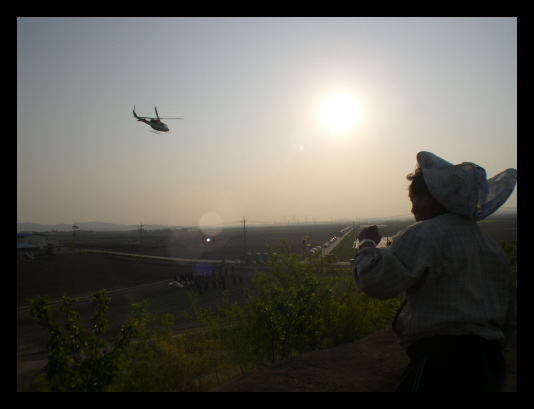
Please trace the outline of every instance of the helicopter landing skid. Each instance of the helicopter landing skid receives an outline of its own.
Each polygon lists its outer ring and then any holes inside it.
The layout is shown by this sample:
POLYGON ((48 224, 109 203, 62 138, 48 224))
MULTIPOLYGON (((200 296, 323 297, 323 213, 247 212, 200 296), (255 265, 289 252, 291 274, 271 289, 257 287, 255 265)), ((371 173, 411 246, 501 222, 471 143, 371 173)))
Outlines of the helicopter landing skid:
POLYGON ((151 132, 155 134, 162 135, 161 133, 153 130, 148 130, 151 132))

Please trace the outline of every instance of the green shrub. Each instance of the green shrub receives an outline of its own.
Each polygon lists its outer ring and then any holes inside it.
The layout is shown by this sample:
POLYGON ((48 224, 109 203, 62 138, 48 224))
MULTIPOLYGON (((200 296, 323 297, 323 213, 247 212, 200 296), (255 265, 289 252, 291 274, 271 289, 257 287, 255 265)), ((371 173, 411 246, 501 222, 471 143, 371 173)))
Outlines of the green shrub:
POLYGON ((247 372, 294 355, 332 347, 360 338, 390 325, 400 304, 398 299, 380 301, 369 297, 359 290, 354 279, 352 269, 334 267, 335 256, 313 255, 302 263, 300 255, 292 252, 288 243, 284 241, 278 255, 269 250, 269 271, 255 273, 252 288, 247 290, 244 306, 229 302, 228 291, 218 308, 199 308, 197 294, 189 293, 194 313, 187 317, 194 322, 207 324, 203 329, 191 334, 173 336, 173 315, 163 315, 161 327, 155 324, 155 317, 146 312, 147 301, 132 305, 134 318, 131 323, 124 323, 119 340, 110 348, 101 337, 107 328, 107 321, 103 317, 110 299, 105 297, 105 291, 93 294, 92 302, 95 308, 90 335, 80 324, 79 313, 71 309, 74 299, 64 296, 60 310, 65 319, 64 331, 59 323, 53 322, 48 298, 39 296, 31 300, 31 314, 50 334, 48 361, 41 380, 48 390, 61 391, 203 391, 234 376, 238 371, 247 372))
POLYGON ((193 320, 207 323, 212 334, 223 341, 226 348, 244 372, 294 355, 331 347, 362 337, 390 324, 400 303, 396 298, 385 302, 372 299, 358 289, 350 268, 342 269, 333 268, 335 257, 314 255, 302 263, 298 254, 292 252, 289 245, 283 241, 281 250, 277 255, 270 251, 269 271, 256 273, 253 279, 253 289, 248 291, 246 304, 242 307, 235 304, 223 303, 217 311, 197 309, 193 320))
POLYGON ((101 337, 107 329, 108 323, 104 316, 108 308, 108 304, 111 299, 105 296, 106 290, 92 294, 91 300, 95 310, 94 316, 90 320, 92 326, 89 335, 80 323, 80 313, 70 308, 77 300, 64 295, 60 310, 65 319, 64 327, 58 322, 54 322, 48 297, 37 296, 31 299, 30 313, 37 322, 51 334, 48 343, 48 360, 42 375, 37 380, 45 390, 56 391, 84 391, 91 392, 104 391, 113 382, 119 370, 120 353, 129 345, 130 339, 136 337, 140 329, 144 324, 144 305, 133 305, 134 318, 132 322, 123 324, 119 338, 110 349, 107 342, 101 337))
POLYGON ((204 333, 193 333, 174 337, 170 336, 161 337, 157 336, 147 341, 135 342, 126 350, 122 356, 121 366, 122 370, 110 390, 128 392, 163 392, 168 391, 183 392, 204 391, 225 380, 235 373, 231 360, 220 341, 204 333))

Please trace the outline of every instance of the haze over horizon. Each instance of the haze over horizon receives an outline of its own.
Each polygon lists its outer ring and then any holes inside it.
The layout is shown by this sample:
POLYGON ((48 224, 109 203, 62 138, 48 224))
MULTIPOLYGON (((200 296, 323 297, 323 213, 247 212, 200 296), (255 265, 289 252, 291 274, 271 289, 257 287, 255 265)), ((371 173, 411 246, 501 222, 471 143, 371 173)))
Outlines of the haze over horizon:
MULTIPOLYGON (((406 175, 415 169, 417 152, 427 150, 452 163, 473 162, 485 168, 489 178, 508 168, 517 168, 517 18, 33 18, 17 17, 17 221, 47 225, 93 221, 130 225, 147 224, 173 226, 225 225, 245 219, 252 222, 315 221, 410 215, 406 175), (185 120, 164 120, 171 132, 158 135, 149 132, 150 127, 131 116, 134 105, 139 116, 154 116, 154 105, 162 118, 181 117, 185 120)), ((503 208, 517 208, 517 188, 503 208)))

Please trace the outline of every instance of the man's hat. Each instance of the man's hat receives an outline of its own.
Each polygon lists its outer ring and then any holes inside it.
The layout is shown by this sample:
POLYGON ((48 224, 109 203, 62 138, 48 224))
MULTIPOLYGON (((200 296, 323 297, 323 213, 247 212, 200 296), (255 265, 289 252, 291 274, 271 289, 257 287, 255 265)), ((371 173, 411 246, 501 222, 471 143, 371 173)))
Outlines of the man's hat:
POLYGON ((417 161, 421 169, 428 188, 433 197, 450 212, 471 218, 477 221, 482 220, 493 213, 504 204, 514 190, 517 179, 517 169, 507 169, 488 180, 485 169, 473 163, 464 162, 456 166, 429 152, 422 151, 417 154, 417 161))

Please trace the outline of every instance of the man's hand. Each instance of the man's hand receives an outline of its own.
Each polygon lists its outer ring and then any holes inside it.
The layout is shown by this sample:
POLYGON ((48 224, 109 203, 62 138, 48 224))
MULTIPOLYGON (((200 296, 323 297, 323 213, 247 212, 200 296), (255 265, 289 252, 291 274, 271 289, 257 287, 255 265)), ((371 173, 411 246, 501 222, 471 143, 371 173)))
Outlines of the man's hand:
POLYGON ((376 245, 378 245, 382 237, 379 233, 378 231, 378 227, 375 225, 364 228, 358 235, 358 240, 361 241, 365 239, 370 239, 374 241, 376 245))

